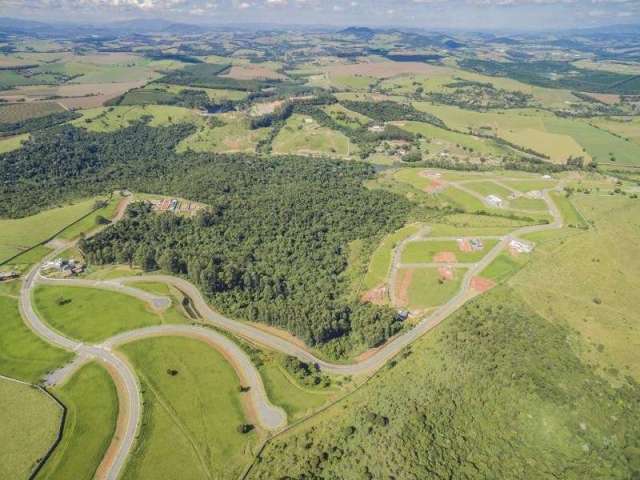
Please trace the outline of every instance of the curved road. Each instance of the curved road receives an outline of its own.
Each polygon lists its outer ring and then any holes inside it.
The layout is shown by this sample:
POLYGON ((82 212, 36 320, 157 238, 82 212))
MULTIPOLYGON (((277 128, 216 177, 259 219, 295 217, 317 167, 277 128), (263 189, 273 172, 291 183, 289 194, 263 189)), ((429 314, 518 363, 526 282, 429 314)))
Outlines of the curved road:
MULTIPOLYGON (((526 234, 562 227, 562 216, 549 195, 549 191, 560 189, 562 185, 543 191, 543 197, 553 218, 551 223, 520 228, 500 240, 481 261, 471 265, 465 274, 459 292, 445 304, 423 319, 413 328, 389 341, 364 360, 350 364, 335 364, 319 359, 304 347, 245 323, 228 318, 211 309, 196 286, 184 279, 165 275, 148 275, 107 281, 42 279, 39 275, 40 264, 33 268, 26 277, 21 290, 20 304, 23 317, 32 330, 50 343, 71 351, 78 352, 78 356, 73 363, 57 372, 62 379, 73 372, 81 364, 92 359, 96 359, 106 364, 119 377, 117 383, 124 385, 123 394, 128 405, 126 423, 123 434, 114 438, 110 451, 115 444, 115 455, 106 455, 98 471, 105 472, 103 479, 116 480, 133 445, 140 418, 141 395, 137 379, 126 361, 111 351, 112 347, 128 342, 157 335, 181 335, 202 339, 218 349, 229 359, 244 383, 250 387, 250 398, 259 422, 267 429, 274 430, 282 427, 287 419, 283 411, 269 402, 260 376, 249 358, 233 341, 207 328, 192 326, 166 325, 127 332, 116 336, 99 345, 87 345, 66 337, 51 329, 38 317, 31 304, 31 294, 36 281, 103 288, 135 296, 159 308, 169 306, 161 298, 122 284, 146 281, 161 282, 173 285, 190 297, 201 316, 210 324, 270 348, 318 365, 326 372, 345 375, 372 374, 403 349, 436 326, 477 294, 471 287, 471 280, 489 265, 508 245, 511 240, 526 234)), ((45 260, 57 255, 64 249, 60 248, 48 256, 45 260)))

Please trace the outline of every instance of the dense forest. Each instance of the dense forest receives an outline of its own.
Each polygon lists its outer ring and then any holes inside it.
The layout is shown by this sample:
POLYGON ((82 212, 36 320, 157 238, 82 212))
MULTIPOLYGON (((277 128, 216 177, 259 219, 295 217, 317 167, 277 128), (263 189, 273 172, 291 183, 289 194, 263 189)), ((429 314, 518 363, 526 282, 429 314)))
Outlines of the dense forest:
POLYGON ((527 479, 637 479, 640 474, 640 410, 636 407, 640 386, 630 377, 619 387, 613 387, 572 350, 572 333, 564 326, 550 323, 535 313, 508 288, 500 288, 478 299, 448 320, 435 332, 406 351, 360 391, 328 411, 274 440, 261 455, 249 478, 286 480, 435 479, 468 480, 482 478, 527 479))
POLYGON ((393 310, 345 298, 344 271, 347 264, 347 245, 354 239, 376 237, 401 227, 410 209, 408 202, 392 193, 364 188, 363 182, 373 176, 374 167, 361 163, 293 157, 262 158, 243 155, 175 154, 174 146, 193 130, 189 125, 154 128, 142 122, 112 133, 92 133, 69 125, 37 134, 22 148, 0 156, 2 216, 23 216, 67 199, 121 188, 184 197, 210 206, 193 218, 153 213, 148 204, 136 203, 129 208, 127 218, 80 246, 92 263, 131 263, 152 271, 158 268, 190 278, 218 307, 229 314, 286 328, 311 344, 321 344, 337 338, 348 338, 341 347, 377 345, 401 328, 393 310))

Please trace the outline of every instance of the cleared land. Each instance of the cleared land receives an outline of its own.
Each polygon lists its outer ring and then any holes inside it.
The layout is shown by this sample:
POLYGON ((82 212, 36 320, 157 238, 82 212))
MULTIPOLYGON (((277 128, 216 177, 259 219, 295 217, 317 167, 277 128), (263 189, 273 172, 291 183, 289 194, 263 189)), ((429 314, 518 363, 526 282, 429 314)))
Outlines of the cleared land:
POLYGON ((54 400, 41 391, 31 386, 0 378, 0 423, 2 427, 0 431, 0 478, 12 479, 25 478, 29 477, 38 460, 44 456, 53 443, 58 432, 62 414, 62 410, 54 400))
POLYGON ((206 123, 196 132, 182 141, 177 147, 177 152, 183 152, 189 149, 198 152, 255 152, 257 144, 268 136, 269 132, 269 128, 262 128, 254 130, 250 130, 247 118, 243 115, 239 113, 234 112, 215 116, 225 124, 222 126, 212 126, 206 123))
POLYGON ((276 138, 273 143, 273 152, 276 154, 299 154, 341 156, 347 156, 354 153, 357 149, 344 134, 318 125, 316 121, 309 117, 295 114, 291 116, 276 138))
POLYGON ((184 323, 188 320, 173 307, 162 313, 152 311, 145 302, 124 294, 92 288, 47 285, 37 287, 34 293, 34 304, 41 315, 52 327, 72 338, 92 342, 98 342, 106 339, 118 333, 148 326, 169 323, 184 323))
POLYGON ((125 106, 91 109, 83 112, 83 117, 73 121, 72 124, 94 132, 111 132, 122 129, 147 116, 151 117, 150 126, 159 127, 176 123, 197 121, 199 118, 194 111, 181 107, 161 105, 138 105, 134 106, 125 106))
MULTIPOLYGON (((17 291, 6 294, 8 284, 3 284, 0 293, 0 374, 13 378, 17 378, 29 382, 37 382, 48 372, 62 365, 72 358, 71 354, 50 345, 35 335, 23 322, 18 308, 17 291)), ((19 286, 18 282, 13 282, 17 290, 19 286)))
POLYGON ((416 224, 412 224, 406 226, 395 232, 386 236, 375 250, 372 255, 364 282, 365 289, 371 289, 387 282, 388 275, 391 265, 393 251, 400 242, 419 231, 420 225, 416 224))
POLYGON ((25 102, 6 105, 0 105, 0 123, 15 123, 26 120, 45 116, 50 114, 63 112, 65 109, 55 102, 49 102, 27 103, 25 102))
POLYGON ((454 278, 440 281, 442 276, 438 269, 434 268, 417 268, 415 269, 399 269, 397 273, 397 298, 400 305, 406 307, 411 310, 421 310, 437 306, 446 303, 459 289, 464 270, 460 269, 451 269, 454 278))
POLYGON ((250 423, 245 416, 239 391, 240 383, 233 369, 218 352, 202 342, 183 338, 156 338, 139 341, 120 348, 130 358, 141 380, 145 404, 143 424, 140 438, 122 478, 140 480, 163 478, 197 479, 208 478, 236 478, 251 457, 251 449, 257 439, 254 432, 243 434, 236 430, 241 423, 250 423))
POLYGON ((476 262, 483 258, 496 244, 498 240, 483 240, 484 249, 476 251, 461 251, 457 241, 432 241, 427 240, 421 241, 410 242, 406 244, 401 256, 401 263, 406 264, 439 262, 437 256, 444 252, 451 252, 455 258, 452 262, 465 263, 471 263, 476 262))
POLYGON ((36 479, 59 479, 92 480, 110 444, 115 430, 118 413, 118 399, 115 386, 107 371, 101 366, 94 362, 83 367, 65 384, 56 388, 55 393, 67 408, 63 439, 38 475, 36 479))
POLYGON ((48 210, 32 216, 19 219, 0 219, 0 263, 46 240, 67 226, 91 212, 95 199, 81 201, 67 206, 48 210))
POLYGON ((0 154, 9 152, 21 148, 23 142, 30 138, 30 134, 20 134, 22 135, 17 135, 6 138, 0 139, 0 154))

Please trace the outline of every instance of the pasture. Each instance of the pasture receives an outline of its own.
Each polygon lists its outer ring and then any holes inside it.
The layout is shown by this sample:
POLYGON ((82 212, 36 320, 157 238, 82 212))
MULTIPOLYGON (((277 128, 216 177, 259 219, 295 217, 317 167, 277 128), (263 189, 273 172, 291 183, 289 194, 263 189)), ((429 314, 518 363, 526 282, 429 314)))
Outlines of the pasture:
POLYGON ((159 337, 135 342, 121 347, 135 368, 142 385, 145 404, 141 435, 123 475, 123 479, 148 480, 162 478, 198 479, 207 478, 237 478, 244 466, 252 457, 251 452, 257 437, 255 431, 245 434, 239 433, 236 428, 243 423, 251 423, 246 416, 239 391, 240 382, 232 367, 218 351, 204 343, 193 339, 172 337, 159 337))
POLYGON ((188 320, 173 306, 164 312, 153 311, 145 302, 131 296, 111 291, 81 287, 41 285, 37 287, 34 293, 34 304, 42 318, 54 328, 71 338, 96 343, 122 332, 148 326, 172 323, 184 323, 188 320))
POLYGON ((607 131, 599 128, 594 127, 583 121, 557 118, 544 118, 544 124, 549 130, 559 134, 568 135, 576 139, 593 159, 599 163, 611 163, 617 165, 626 165, 635 166, 640 165, 640 145, 611 134, 607 131))
POLYGON ((55 401, 40 390, 28 385, 6 379, 0 377, 0 423, 1 427, 0 432, 0 478, 7 479, 28 479, 39 459, 43 457, 54 442, 59 430, 62 413, 62 409, 55 401))
POLYGON ((91 363, 82 367, 65 384, 55 387, 54 392, 67 409, 67 413, 62 440, 37 477, 38 480, 56 479, 90 480, 94 478, 97 470, 111 442, 116 428, 119 406, 116 388, 107 370, 97 363, 91 363))
POLYGON ((392 259, 393 252, 397 245, 405 239, 418 232, 420 228, 420 224, 410 224, 393 233, 385 236, 372 255, 366 275, 364 279, 364 287, 368 290, 376 287, 387 282, 392 259))
POLYGON ((357 146, 352 144, 350 140, 342 133, 319 125, 316 121, 307 116, 294 114, 290 117, 273 142, 273 154, 293 154, 310 155, 349 156, 357 151, 357 146))
POLYGON ((469 189, 485 197, 491 195, 495 195, 505 200, 512 194, 512 191, 494 182, 490 181, 482 181, 476 182, 464 183, 464 187, 469 189))
POLYGON ((254 130, 250 129, 247 118, 239 112, 233 112, 215 116, 225 124, 222 126, 212 126, 207 123, 202 124, 198 131, 183 140, 175 149, 179 152, 184 152, 190 150, 197 152, 233 153, 234 152, 255 152, 257 144, 261 141, 267 138, 270 129, 266 128, 262 128, 254 130))
POLYGON ((416 310, 423 310, 441 305, 445 303, 456 294, 460 287, 461 281, 464 274, 464 269, 451 269, 454 278, 441 281, 441 275, 437 268, 403 268, 398 270, 396 279, 397 285, 396 298, 399 305, 413 311, 416 310))
POLYGON ((0 139, 0 154, 9 152, 21 148, 23 143, 30 138, 30 134, 26 133, 27 134, 22 134, 4 138, 0 139))
MULTIPOLYGON (((582 216, 596 227, 583 232, 540 243, 528 266, 510 280, 509 284, 526 299, 527 304, 550 322, 565 324, 578 331, 587 344, 580 353, 591 363, 599 366, 599 371, 615 383, 621 382, 626 374, 640 380, 640 349, 633 333, 637 328, 637 301, 633 293, 640 273, 640 253, 637 238, 637 219, 640 214, 640 201, 622 196, 575 195, 570 198, 582 216)), ((559 204, 567 223, 577 223, 581 217, 572 212, 570 203, 559 204)))
POLYGON ((501 252, 479 275, 498 283, 502 283, 518 271, 525 265, 529 258, 527 255, 512 256, 509 252, 501 252))
POLYGON ((112 219, 116 213, 118 205, 122 198, 117 195, 107 201, 107 205, 104 207, 96 210, 84 218, 63 230, 57 237, 66 240, 71 240, 83 234, 86 234, 93 230, 97 227, 96 222, 97 217, 101 216, 107 219, 112 219))
POLYGON ((429 263, 435 262, 452 263, 473 263, 482 259, 496 244, 498 240, 482 240, 483 246, 482 250, 470 251, 462 251, 459 246, 457 241, 451 240, 445 240, 441 241, 435 240, 425 240, 421 241, 412 241, 407 243, 401 255, 401 263, 406 264, 429 263), (444 252, 452 253, 455 257, 455 260, 448 261, 439 260, 438 255, 444 252))
POLYGON ((326 106, 323 109, 327 114, 331 116, 336 123, 345 127, 353 129, 357 129, 371 122, 371 119, 357 112, 348 109, 338 103, 326 106))
POLYGON ((332 398, 333 391, 328 391, 310 388, 300 384, 287 372, 278 363, 274 358, 266 361, 259 369, 268 395, 273 404, 279 406, 284 409, 288 417, 289 423, 310 413, 323 405, 332 398))
POLYGON ((72 354, 52 346, 34 334, 23 321, 19 312, 17 296, 20 283, 14 280, 15 291, 11 291, 7 288, 12 284, 2 284, 0 291, 0 374, 32 383, 38 383, 46 373, 63 365, 72 358, 72 354))
POLYGON ((65 109, 55 102, 40 102, 34 103, 23 102, 21 103, 17 103, 4 105, 0 105, 0 123, 15 123, 35 118, 43 117, 55 113, 65 112, 65 109))
POLYGON ((112 132, 125 128, 135 122, 140 120, 144 117, 151 117, 149 125, 153 127, 159 127, 169 125, 174 123, 193 122, 197 121, 199 118, 195 112, 186 108, 163 105, 141 105, 137 106, 123 106, 93 109, 84 111, 82 116, 71 123, 77 127, 81 127, 93 132, 112 132))
POLYGON ((78 201, 69 205, 44 211, 33 216, 17 219, 0 219, 0 264, 12 257, 48 239, 68 226, 91 212, 96 199, 78 201))

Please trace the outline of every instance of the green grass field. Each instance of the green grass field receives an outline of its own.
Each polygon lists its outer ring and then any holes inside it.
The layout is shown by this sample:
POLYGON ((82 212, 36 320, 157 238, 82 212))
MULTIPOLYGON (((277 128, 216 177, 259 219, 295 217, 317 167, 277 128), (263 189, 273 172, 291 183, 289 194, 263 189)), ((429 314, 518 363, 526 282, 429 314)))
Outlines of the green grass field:
POLYGON ((375 250, 372 255, 364 282, 365 289, 372 289, 382 284, 386 283, 391 264, 393 251, 398 244, 405 239, 418 232, 420 228, 420 224, 410 224, 391 234, 384 237, 380 244, 375 250))
POLYGON ((121 199, 119 196, 115 196, 109 200, 107 205, 104 207, 95 211, 78 222, 70 226, 60 233, 57 237, 62 239, 69 240, 76 238, 93 230, 97 227, 96 223, 96 219, 99 215, 110 220, 115 216, 118 204, 121 199))
POLYGON ((0 443, 3 447, 0 451, 0 478, 7 479, 18 479, 29 478, 32 471, 39 459, 43 457, 54 442, 58 432, 62 415, 62 410, 56 402, 40 390, 28 385, 0 378, 0 403, 2 407, 0 411, 0 443))
POLYGON ((90 342, 100 342, 118 333, 148 326, 169 323, 184 323, 188 320, 180 314, 175 307, 171 307, 164 313, 153 312, 145 302, 124 294, 92 288, 61 286, 38 286, 34 293, 34 305, 45 321, 64 334, 72 338, 90 342))
POLYGON ((24 141, 28 140, 30 138, 30 134, 26 133, 26 134, 17 135, 1 139, 0 140, 0 154, 9 152, 21 148, 24 141))
POLYGON ((468 212, 475 212, 485 210, 489 210, 480 199, 468 193, 453 186, 449 186, 444 190, 436 195, 454 207, 460 208, 468 212))
POLYGON ((218 115, 217 118, 226 124, 224 126, 216 127, 212 127, 204 121, 198 131, 193 134, 182 141, 177 147, 177 152, 183 152, 190 150, 197 152, 215 152, 219 153, 228 152, 255 152, 257 144, 268 136, 269 132, 269 128, 262 128, 254 130, 250 130, 247 118, 240 113, 235 112, 218 115))
POLYGON ((485 197, 489 195, 496 195, 500 197, 504 200, 507 200, 507 197, 513 193, 506 188, 494 182, 490 181, 481 181, 477 182, 464 183, 464 187, 469 189, 485 197))
POLYGON ((443 129, 430 124, 419 122, 393 122, 407 131, 414 133, 419 133, 430 139, 435 139, 444 141, 454 145, 459 145, 475 151, 482 154, 499 155, 503 154, 504 150, 490 140, 465 134, 443 129))
POLYGON ((597 118, 589 119, 589 123, 590 123, 608 131, 629 139, 637 144, 640 144, 640 118, 638 117, 621 118, 613 117, 609 117, 607 118, 597 118))
POLYGON ((92 480, 114 435, 118 413, 118 400, 116 388, 107 371, 96 362, 84 366, 64 385, 55 387, 55 394, 67 408, 67 415, 64 428, 64 434, 61 442, 36 478, 41 479, 65 479, 92 480))
POLYGON ((273 360, 267 362, 259 368, 269 399, 276 405, 284 409, 287 414, 289 422, 294 421, 299 418, 310 413, 324 404, 330 399, 333 392, 310 388, 303 386, 298 383, 279 365, 277 361, 273 360))
MULTIPOLYGON (((30 382, 37 382, 48 372, 63 365, 71 359, 73 355, 50 345, 35 335, 24 323, 20 315, 18 307, 17 292, 11 292, 13 297, 5 295, 6 283, 0 291, 0 374, 30 382)), ((17 286, 19 282, 12 282, 17 286)))
POLYGON ((256 441, 256 433, 242 434, 237 432, 238 425, 247 422, 241 403, 239 389, 240 383, 233 369, 216 350, 197 340, 182 338, 154 338, 140 341, 121 347, 136 369, 142 384, 145 403, 144 416, 140 438, 123 475, 124 479, 142 480, 164 478, 170 479, 237 478, 246 463, 252 459, 251 450, 256 441), (174 377, 166 372, 170 369, 178 372, 174 377))
POLYGON ((422 263, 430 263, 434 261, 433 257, 440 252, 451 252, 455 254, 458 263, 473 263, 482 259, 496 244, 498 240, 483 240, 484 249, 479 251, 467 252, 461 252, 456 241, 432 241, 427 240, 407 243, 401 255, 401 263, 405 264, 422 263))
POLYGON ((431 224, 431 235, 436 236, 449 236, 453 235, 460 236, 465 236, 502 235, 507 234, 519 227, 531 224, 528 222, 501 217, 473 215, 474 214, 464 214, 456 214, 447 216, 435 223, 431 224))
POLYGON ((480 276, 492 280, 497 283, 503 282, 509 278, 518 271, 525 265, 529 258, 528 256, 522 255, 515 257, 507 252, 501 252, 480 274, 480 276))
MULTIPOLYGON (((637 318, 635 296, 628 292, 634 292, 640 273, 640 256, 636 224, 640 209, 640 201, 620 196, 575 195, 570 198, 581 215, 594 224, 594 228, 571 235, 540 243, 527 268, 521 271, 509 282, 537 312, 552 322, 565 323, 582 334, 588 344, 582 352, 590 363, 598 365, 617 384, 628 374, 640 380, 640 362, 636 340, 637 318)), ((568 223, 577 223, 580 219, 571 203, 560 200, 558 204, 568 223)))
POLYGON ((280 131, 273 143, 273 152, 276 154, 302 154, 340 156, 344 157, 355 153, 357 149, 343 133, 332 130, 328 128, 319 126, 317 122, 310 117, 301 115, 294 114, 287 120, 286 124, 280 131))
MULTIPOLYGON (((411 269, 413 272, 407 294, 408 304, 406 305, 409 310, 422 310, 444 304, 459 290, 462 278, 464 274, 464 269, 455 269, 454 279, 445 281, 440 283, 438 270, 434 268, 420 268, 416 269, 411 269)), ((407 270, 403 269, 399 269, 397 275, 401 280, 407 270)))
POLYGON ((547 205, 545 201, 541 199, 523 197, 519 197, 509 201, 509 207, 515 209, 537 211, 547 211, 548 209, 547 205))
POLYGON ((356 129, 368 124, 371 120, 366 116, 348 109, 338 103, 326 106, 322 109, 328 114, 339 124, 345 127, 356 129))
POLYGON ((579 142, 593 159, 600 163, 612 163, 616 165, 630 165, 635 166, 640 165, 640 145, 613 135, 605 130, 590 126, 588 123, 577 120, 564 119, 558 118, 544 118, 545 127, 554 132, 565 135, 569 135, 574 138, 579 142))
POLYGON ((557 181, 552 179, 550 180, 538 179, 540 180, 502 180, 502 183, 510 187, 523 193, 526 193, 530 191, 547 189, 552 188, 557 184, 557 181))
POLYGON ((563 194, 555 192, 551 194, 552 199, 556 204, 562 215, 564 224, 566 226, 573 226, 579 228, 587 228, 588 224, 586 220, 577 210, 570 198, 568 198, 563 194))
POLYGON ((89 199, 76 202, 67 206, 51 209, 32 216, 19 219, 0 219, 0 263, 41 242, 46 240, 67 226, 91 212, 95 199, 89 199))
POLYGON ((81 127, 93 132, 112 132, 124 128, 146 116, 152 117, 149 124, 153 127, 159 127, 177 123, 192 122, 197 122, 201 119, 194 111, 180 107, 161 105, 143 105, 141 106, 123 106, 91 109, 83 111, 83 116, 70 123, 76 126, 81 127))
POLYGON ((60 113, 65 111, 61 105, 55 102, 34 102, 30 103, 26 102, 18 103, 4 105, 0 105, 0 123, 15 123, 34 118, 43 117, 55 113, 60 113))

